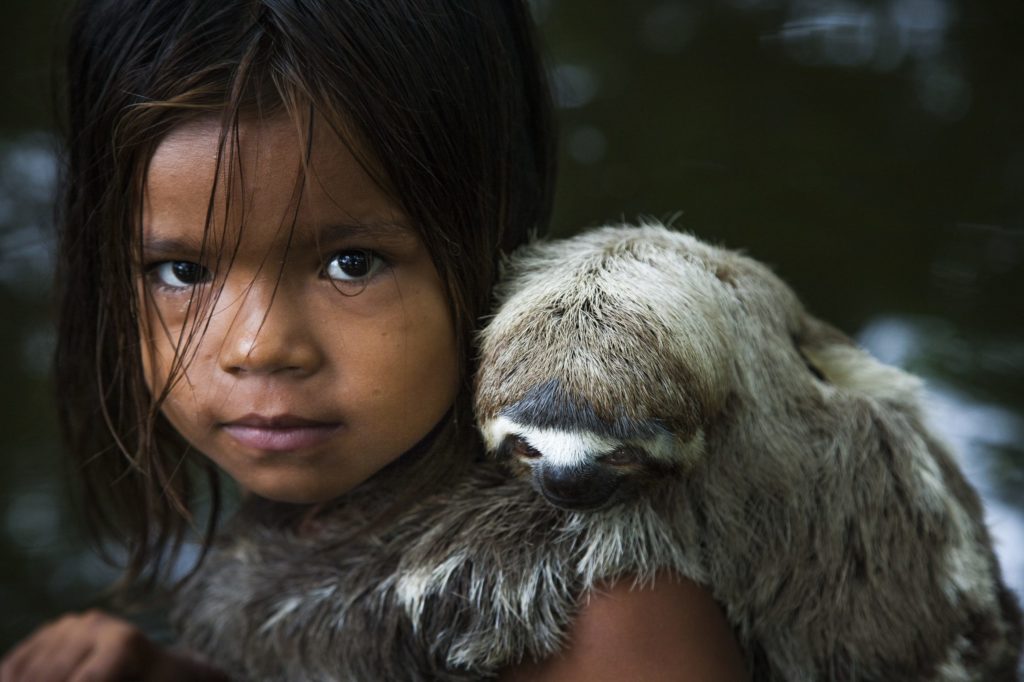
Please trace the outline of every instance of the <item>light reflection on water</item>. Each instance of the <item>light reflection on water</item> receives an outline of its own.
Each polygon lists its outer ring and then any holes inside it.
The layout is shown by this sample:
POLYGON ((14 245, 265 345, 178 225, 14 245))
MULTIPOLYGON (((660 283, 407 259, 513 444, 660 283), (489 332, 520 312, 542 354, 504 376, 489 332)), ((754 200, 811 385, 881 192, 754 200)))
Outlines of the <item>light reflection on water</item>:
POLYGON ((804 55, 841 66, 870 66, 883 69, 892 69, 906 59, 925 61, 931 60, 942 54, 954 10, 947 0, 894 0, 878 3, 855 2, 850 0, 803 1, 791 3, 788 18, 778 32, 778 36, 788 42, 809 48, 804 55))
POLYGON ((884 72, 892 71, 908 64, 912 66, 917 98, 921 107, 937 118, 951 120, 960 119, 970 108, 972 94, 970 85, 963 72, 958 55, 949 50, 947 34, 957 13, 950 0, 892 0, 869 3, 850 0, 798 0, 789 3, 788 17, 776 32, 767 33, 761 37, 766 42, 779 41, 796 62, 812 66, 831 66, 843 68, 866 68, 884 72))
POLYGON ((36 554, 45 551, 60 533, 60 508, 55 491, 50 486, 41 486, 36 489, 29 489, 18 492, 9 502, 4 519, 5 523, 4 529, 8 537, 19 549, 27 554, 36 554))
POLYGON ((39 132, 29 132, 9 141, 0 140, 0 282, 15 290, 38 292, 39 283, 49 283, 54 266, 52 229, 53 201, 57 172, 54 141, 51 135, 39 132))

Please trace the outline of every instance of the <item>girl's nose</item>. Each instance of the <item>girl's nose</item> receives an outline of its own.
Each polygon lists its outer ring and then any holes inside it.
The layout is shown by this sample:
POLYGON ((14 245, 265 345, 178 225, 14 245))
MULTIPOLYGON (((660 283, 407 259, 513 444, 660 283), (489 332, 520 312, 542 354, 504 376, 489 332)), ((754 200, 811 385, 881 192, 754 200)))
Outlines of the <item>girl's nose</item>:
POLYGON ((241 296, 240 300, 222 313, 228 320, 218 358, 221 370, 233 374, 266 374, 285 373, 299 377, 311 375, 319 369, 323 359, 315 340, 314 330, 306 316, 304 308, 299 302, 286 300, 283 286, 265 296, 258 294, 255 285, 241 296))

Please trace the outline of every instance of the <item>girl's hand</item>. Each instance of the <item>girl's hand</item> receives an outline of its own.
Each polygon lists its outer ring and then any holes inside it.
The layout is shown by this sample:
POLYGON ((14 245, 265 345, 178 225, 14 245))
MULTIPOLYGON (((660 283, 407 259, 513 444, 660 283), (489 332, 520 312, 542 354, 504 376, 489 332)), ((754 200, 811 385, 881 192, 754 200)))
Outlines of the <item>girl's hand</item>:
POLYGON ((0 665, 0 682, 99 682, 129 679, 150 682, 170 682, 175 680, 226 681, 226 676, 205 664, 154 643, 132 624, 99 611, 91 610, 81 614, 68 614, 36 631, 7 654, 0 665))

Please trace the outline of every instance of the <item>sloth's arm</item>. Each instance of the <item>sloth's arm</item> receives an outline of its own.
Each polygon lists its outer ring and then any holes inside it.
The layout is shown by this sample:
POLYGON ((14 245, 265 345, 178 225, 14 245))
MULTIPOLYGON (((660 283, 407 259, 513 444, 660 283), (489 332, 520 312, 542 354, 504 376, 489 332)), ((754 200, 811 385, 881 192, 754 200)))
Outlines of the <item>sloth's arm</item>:
POLYGON ((741 652, 720 608, 707 591, 691 581, 662 573, 651 587, 632 589, 629 580, 621 581, 589 595, 572 628, 567 650, 545 661, 523 664, 504 672, 499 678, 502 682, 594 682, 632 680, 656 682, 738 682, 749 679, 741 652))

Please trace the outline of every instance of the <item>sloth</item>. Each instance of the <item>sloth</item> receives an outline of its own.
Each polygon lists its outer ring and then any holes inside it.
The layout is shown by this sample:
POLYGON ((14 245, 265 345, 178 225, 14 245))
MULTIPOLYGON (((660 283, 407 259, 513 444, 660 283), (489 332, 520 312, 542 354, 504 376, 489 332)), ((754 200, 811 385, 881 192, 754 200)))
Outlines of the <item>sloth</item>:
POLYGON ((645 584, 669 570, 705 586, 722 607, 756 680, 1015 680, 1021 647, 1021 613, 994 556, 980 501, 939 439, 923 424, 919 380, 873 359, 838 331, 807 314, 792 291, 763 264, 656 224, 600 228, 566 240, 534 243, 517 251, 506 264, 494 315, 482 332, 475 393, 477 420, 489 455, 385 525, 368 524, 373 514, 396 495, 391 471, 378 475, 338 501, 308 533, 277 523, 280 505, 256 499, 245 505, 180 592, 173 615, 183 643, 243 680, 484 680, 513 662, 548 657, 561 649, 584 594, 601 583, 623 579, 645 584))
MULTIPOLYGON (((663 487, 666 503, 686 509, 697 541, 683 549, 700 568, 688 576, 706 585, 723 606, 742 646, 751 656, 755 679, 1013 679, 1021 644, 1021 612, 1000 575, 979 499, 942 443, 923 425, 919 379, 877 361, 837 330, 807 314, 790 288, 759 262, 654 224, 599 229, 570 240, 529 245, 516 256, 498 288, 498 309, 482 335, 476 396, 478 421, 490 452, 555 506, 577 512, 627 506, 663 487)), ((676 509, 658 509, 666 523, 678 523, 676 509)))

